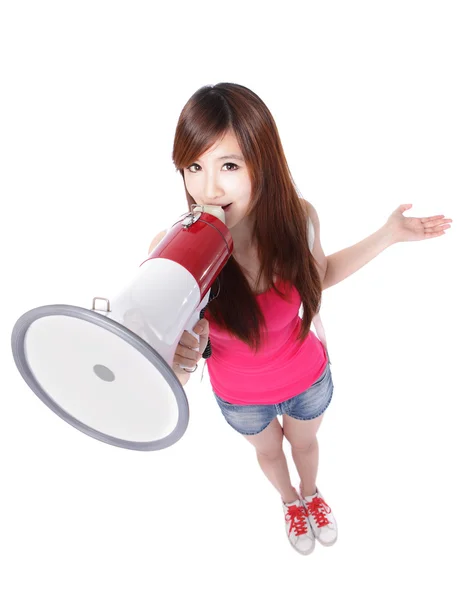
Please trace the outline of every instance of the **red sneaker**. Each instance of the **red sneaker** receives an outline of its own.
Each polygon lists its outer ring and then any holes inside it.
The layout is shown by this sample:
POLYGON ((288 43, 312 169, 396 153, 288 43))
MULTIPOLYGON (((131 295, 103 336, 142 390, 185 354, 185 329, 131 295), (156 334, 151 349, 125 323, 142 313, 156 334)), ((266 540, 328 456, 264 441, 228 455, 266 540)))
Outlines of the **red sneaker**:
POLYGON ((307 555, 314 551, 315 544, 315 538, 308 521, 308 514, 302 500, 299 499, 287 504, 282 501, 286 524, 286 531, 288 539, 295 550, 303 555, 307 555))
POLYGON ((315 495, 302 497, 300 491, 300 496, 307 511, 309 522, 315 537, 322 544, 326 546, 331 546, 337 541, 337 524, 331 509, 325 501, 317 487, 315 495))

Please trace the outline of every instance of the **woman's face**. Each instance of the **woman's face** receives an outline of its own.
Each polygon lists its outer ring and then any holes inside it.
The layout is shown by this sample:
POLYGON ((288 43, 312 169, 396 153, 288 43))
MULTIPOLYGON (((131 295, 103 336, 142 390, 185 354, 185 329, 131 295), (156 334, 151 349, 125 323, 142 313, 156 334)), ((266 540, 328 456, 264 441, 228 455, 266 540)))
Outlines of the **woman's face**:
POLYGON ((193 163, 184 169, 184 179, 187 190, 197 204, 208 206, 224 206, 231 204, 229 208, 225 208, 225 218, 226 226, 231 229, 241 222, 242 227, 238 228, 244 230, 243 220, 250 204, 251 192, 251 183, 247 167, 237 140, 232 132, 227 132, 222 140, 213 146, 193 163))

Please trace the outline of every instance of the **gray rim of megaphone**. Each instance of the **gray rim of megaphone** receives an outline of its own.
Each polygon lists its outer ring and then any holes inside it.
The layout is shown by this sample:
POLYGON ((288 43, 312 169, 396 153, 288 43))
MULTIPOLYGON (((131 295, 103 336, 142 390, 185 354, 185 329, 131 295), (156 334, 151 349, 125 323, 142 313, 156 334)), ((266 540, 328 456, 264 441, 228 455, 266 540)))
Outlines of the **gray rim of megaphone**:
POLYGON ((54 412, 65 421, 84 433, 103 442, 116 446, 128 449, 147 451, 162 449, 171 446, 181 438, 187 429, 189 418, 189 407, 186 395, 181 384, 172 370, 163 358, 144 340, 122 325, 112 319, 82 307, 61 304, 38 307, 27 312, 18 319, 12 331, 12 352, 17 367, 26 382, 36 395, 54 412), (139 442, 124 440, 105 434, 86 425, 62 409, 44 390, 39 384, 30 368, 25 355, 24 342, 27 330, 34 321, 41 317, 62 315, 81 319, 97 325, 115 334, 127 342, 159 369, 175 396, 178 407, 178 419, 175 429, 167 436, 159 440, 147 442, 139 442))

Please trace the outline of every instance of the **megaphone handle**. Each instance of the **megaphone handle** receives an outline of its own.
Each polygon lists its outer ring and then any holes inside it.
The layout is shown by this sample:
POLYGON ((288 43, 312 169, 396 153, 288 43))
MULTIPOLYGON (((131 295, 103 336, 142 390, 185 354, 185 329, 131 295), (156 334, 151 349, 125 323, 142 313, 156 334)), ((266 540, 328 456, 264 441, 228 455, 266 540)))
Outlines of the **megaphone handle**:
MULTIPOLYGON (((200 336, 195 332, 193 330, 197 322, 200 320, 199 313, 194 313, 198 316, 197 317, 196 319, 191 319, 190 324, 193 320, 193 323, 188 331, 188 332, 196 338, 198 345, 199 343, 200 336)), ((191 373, 195 372, 198 366, 198 364, 196 364, 194 368, 190 369, 182 365, 179 365, 183 370, 189 373, 191 373)))
MULTIPOLYGON (((208 292, 205 298, 202 302, 200 306, 195 312, 192 316, 189 321, 190 325, 189 329, 187 330, 190 334, 196 338, 198 345, 200 341, 200 337, 194 330, 195 325, 202 319, 210 296, 210 292, 208 292)), ((192 370, 182 365, 179 365, 183 370, 189 373, 195 372, 198 367, 198 363, 192 370)))

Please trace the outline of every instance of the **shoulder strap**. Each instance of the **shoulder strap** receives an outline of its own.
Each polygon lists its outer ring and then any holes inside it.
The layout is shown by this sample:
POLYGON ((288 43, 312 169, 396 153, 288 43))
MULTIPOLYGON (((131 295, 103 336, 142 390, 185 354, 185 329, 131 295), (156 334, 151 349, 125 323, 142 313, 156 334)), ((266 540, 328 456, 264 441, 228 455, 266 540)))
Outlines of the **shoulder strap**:
MULTIPOLYGON (((326 336, 323 324, 319 312, 318 312, 313 319, 312 323, 313 323, 318 337, 322 343, 325 349, 328 354, 326 336)), ((311 253, 315 239, 315 234, 313 224, 310 218, 308 218, 308 231, 307 235, 309 248, 311 253)))
POLYGON ((311 250, 312 250, 315 238, 314 226, 310 218, 308 220, 308 235, 307 233, 308 240, 308 244, 311 252, 311 250))

